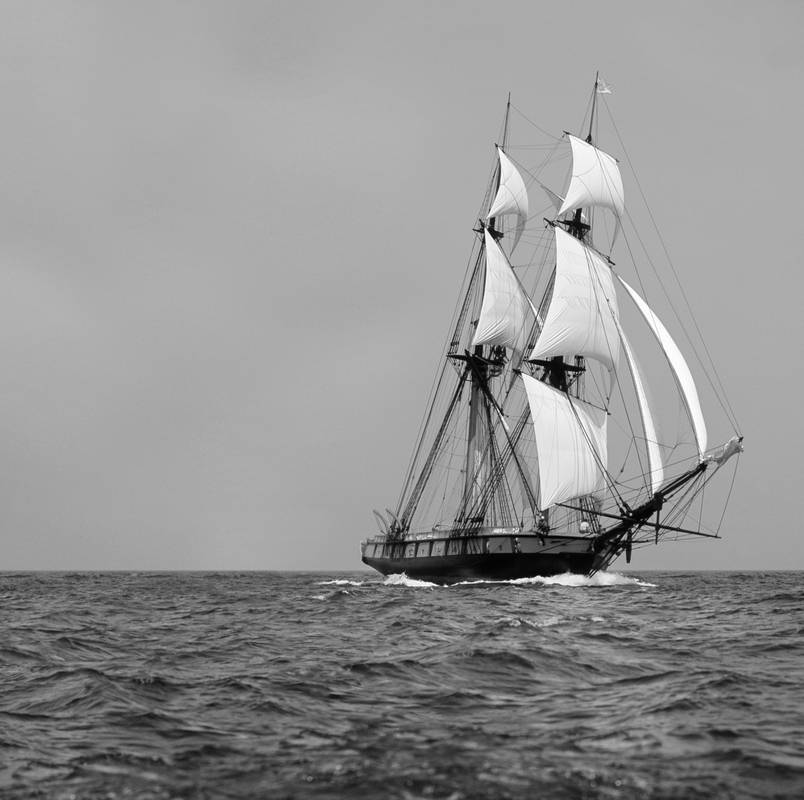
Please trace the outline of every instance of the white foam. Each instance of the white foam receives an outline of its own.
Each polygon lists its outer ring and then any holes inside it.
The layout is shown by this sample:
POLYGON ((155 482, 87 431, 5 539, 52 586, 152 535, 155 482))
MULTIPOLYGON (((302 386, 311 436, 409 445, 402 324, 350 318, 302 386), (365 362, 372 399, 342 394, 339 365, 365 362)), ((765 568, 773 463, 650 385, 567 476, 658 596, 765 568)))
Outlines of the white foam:
POLYGON ((404 573, 391 574, 386 577, 383 583, 387 586, 404 586, 414 588, 424 587, 427 588, 439 588, 441 587, 437 584, 412 578, 410 578, 404 573))
POLYGON ((488 580, 478 580, 461 582, 454 585, 468 585, 490 583, 496 584, 529 585, 538 584, 548 586, 563 586, 572 588, 585 587, 603 587, 633 585, 645 587, 652 587, 656 585, 617 573, 602 571, 590 576, 571 573, 566 573, 549 577, 536 576, 532 577, 496 581, 488 580))
POLYGON ((354 581, 346 579, 335 579, 331 580, 316 582, 316 585, 340 585, 361 586, 366 582, 360 581, 354 581))
MULTIPOLYGON (((481 579, 456 582, 451 586, 464 586, 494 584, 561 586, 571 588, 626 586, 655 587, 655 584, 642 581, 636 578, 623 575, 619 573, 600 571, 591 576, 569 573, 548 577, 538 576, 505 580, 485 580, 481 579)), ((408 577, 405 573, 396 573, 384 577, 383 586, 403 586, 411 588, 450 588, 443 585, 408 577)), ((329 583, 363 585, 363 583, 341 580, 324 582, 329 583)))

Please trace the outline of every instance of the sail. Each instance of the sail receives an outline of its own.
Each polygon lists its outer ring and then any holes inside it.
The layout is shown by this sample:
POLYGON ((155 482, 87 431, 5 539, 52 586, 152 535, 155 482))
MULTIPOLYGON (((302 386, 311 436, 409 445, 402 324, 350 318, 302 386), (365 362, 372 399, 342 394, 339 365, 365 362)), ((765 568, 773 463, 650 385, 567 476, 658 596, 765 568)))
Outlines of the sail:
POLYGON ((495 197, 486 219, 513 213, 517 214, 518 218, 514 241, 511 249, 512 253, 521 236, 528 217, 529 208, 527 191, 523 179, 514 165, 499 146, 497 146, 500 168, 500 183, 495 197))
POLYGON ((624 212, 624 194, 622 180, 617 162, 614 158, 590 144, 569 134, 573 158, 572 176, 566 196, 559 210, 560 215, 582 207, 601 206, 609 208, 620 218, 624 212))
POLYGON ((596 359, 611 369, 616 368, 619 356, 619 338, 614 319, 618 316, 617 301, 609 267, 598 254, 586 247, 576 238, 556 226, 555 231, 556 253, 556 269, 552 297, 539 338, 530 359, 542 359, 554 356, 580 355, 596 359))
POLYGON ((607 415, 605 410, 595 408, 523 373, 521 377, 528 397, 536 442, 539 471, 539 506, 542 511, 554 504, 595 492, 606 487, 604 472, 607 462, 607 415))
POLYGON ((480 315, 471 346, 486 344, 503 346, 522 353, 533 321, 532 304, 523 290, 506 257, 495 240, 486 228, 485 232, 485 259, 486 267, 484 292, 480 315))
POLYGON ((618 279, 629 294, 648 324, 663 350, 681 390, 682 396, 691 419, 700 458, 703 462, 707 444, 707 432, 696 387, 687 363, 678 347, 666 328, 640 295, 633 289, 618 275, 618 279))
MULTIPOLYGON (((560 195, 556 193, 540 181, 537 180, 540 186, 553 204, 556 210, 556 213, 558 213, 565 199, 560 195)), ((581 214, 581 221, 587 224, 588 220, 586 214, 582 211, 581 214)))
POLYGON ((619 320, 615 320, 623 348, 636 391, 647 449, 648 463, 652 494, 656 493, 664 481, 664 473, 660 448, 658 442, 656 427, 648 400, 647 393, 641 372, 629 342, 619 320))

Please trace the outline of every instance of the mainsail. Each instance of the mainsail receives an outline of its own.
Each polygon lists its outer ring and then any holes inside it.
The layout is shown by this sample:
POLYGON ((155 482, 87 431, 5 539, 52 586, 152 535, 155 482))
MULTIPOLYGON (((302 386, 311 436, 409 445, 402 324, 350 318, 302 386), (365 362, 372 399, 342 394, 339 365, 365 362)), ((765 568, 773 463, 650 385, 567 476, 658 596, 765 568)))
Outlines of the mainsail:
POLYGON ((539 337, 530 359, 542 359, 555 356, 579 355, 596 359, 610 369, 616 369, 619 355, 619 337, 615 322, 618 310, 610 269, 600 256, 577 239, 555 226, 556 263, 555 278, 551 302, 539 337))
POLYGON ((486 219, 513 213, 518 217, 515 236, 511 249, 512 253, 522 234, 529 213, 528 194, 523 180, 519 172, 503 150, 498 146, 500 177, 499 186, 486 219))
POLYGON ((618 280, 629 294, 659 343, 677 380, 682 396, 691 419, 698 450, 700 460, 703 461, 707 445, 707 431, 696 387, 690 370, 679 348, 663 324, 641 296, 618 275, 618 280))
POLYGON ((543 510, 557 503, 590 494, 605 488, 605 472, 607 461, 607 414, 604 410, 596 408, 523 373, 521 377, 526 391, 531 413, 536 444, 539 470, 539 507, 543 510))
POLYGON ((472 343, 472 347, 483 344, 503 346, 521 353, 524 349, 535 315, 532 304, 522 288, 505 255, 487 228, 485 234, 485 260, 486 264, 484 292, 480 315, 472 343))

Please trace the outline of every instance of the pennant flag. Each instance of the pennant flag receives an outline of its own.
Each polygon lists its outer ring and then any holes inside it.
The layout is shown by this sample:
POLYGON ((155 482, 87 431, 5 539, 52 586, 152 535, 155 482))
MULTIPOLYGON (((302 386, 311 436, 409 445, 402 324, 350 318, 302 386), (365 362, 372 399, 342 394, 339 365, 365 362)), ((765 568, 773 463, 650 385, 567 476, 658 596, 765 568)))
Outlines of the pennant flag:
POLYGON ((611 89, 602 79, 598 79, 596 89, 598 94, 612 94, 611 89))

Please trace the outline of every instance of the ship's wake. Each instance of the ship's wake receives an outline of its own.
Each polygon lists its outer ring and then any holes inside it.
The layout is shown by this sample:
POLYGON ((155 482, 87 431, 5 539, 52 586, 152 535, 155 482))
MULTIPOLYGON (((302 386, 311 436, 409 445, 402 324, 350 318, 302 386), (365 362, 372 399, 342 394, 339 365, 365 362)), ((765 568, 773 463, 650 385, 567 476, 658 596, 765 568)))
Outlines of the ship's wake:
MULTIPOLYGON (((591 576, 569 573, 548 577, 538 576, 504 580, 469 580, 453 583, 452 586, 495 585, 530 585, 559 586, 571 588, 592 588, 623 586, 637 586, 651 588, 657 585, 633 577, 614 572, 600 571, 591 576)), ((445 586, 431 582, 408 577, 405 573, 387 575, 382 585, 389 586, 403 586, 413 588, 450 588, 449 584, 445 586)))

